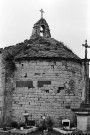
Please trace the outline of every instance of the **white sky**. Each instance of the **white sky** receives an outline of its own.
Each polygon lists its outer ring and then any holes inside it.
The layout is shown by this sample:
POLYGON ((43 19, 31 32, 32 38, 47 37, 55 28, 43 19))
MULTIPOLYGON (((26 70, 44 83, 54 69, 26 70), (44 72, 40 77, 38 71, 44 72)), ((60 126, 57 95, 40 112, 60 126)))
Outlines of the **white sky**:
MULTIPOLYGON (((0 0, 0 48, 5 47, 10 45, 14 45, 20 42, 22 42, 26 39, 29 39, 31 35, 33 26, 40 18, 41 16, 39 11, 42 7, 44 11, 44 17, 46 20, 50 28, 51 32, 51 36, 59 41, 61 41, 63 42, 75 52, 79 57, 84 58, 85 54, 85 52, 84 54, 85 48, 81 46, 83 45, 81 44, 85 43, 86 38, 90 47, 90 0, 0 0)), ((90 58, 90 49, 88 49, 88 58, 90 58)))

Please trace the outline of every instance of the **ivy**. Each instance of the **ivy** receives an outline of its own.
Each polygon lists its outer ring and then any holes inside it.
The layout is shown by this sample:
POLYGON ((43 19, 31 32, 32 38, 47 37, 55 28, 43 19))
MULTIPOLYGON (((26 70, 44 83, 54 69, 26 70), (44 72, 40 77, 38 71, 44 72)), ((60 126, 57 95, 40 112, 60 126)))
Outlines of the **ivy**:
POLYGON ((14 72, 16 69, 15 61, 14 60, 14 56, 12 54, 8 53, 4 59, 5 61, 5 68, 11 71, 12 72, 14 72))

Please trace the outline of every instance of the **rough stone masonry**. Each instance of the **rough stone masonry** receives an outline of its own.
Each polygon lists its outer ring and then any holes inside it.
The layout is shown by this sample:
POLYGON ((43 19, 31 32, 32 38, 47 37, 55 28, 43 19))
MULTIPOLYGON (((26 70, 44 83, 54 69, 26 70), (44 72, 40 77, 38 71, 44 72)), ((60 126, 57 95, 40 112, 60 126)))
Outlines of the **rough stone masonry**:
POLYGON ((85 92, 84 94, 85 89, 84 64, 83 60, 82 60, 61 42, 58 41, 52 38, 50 32, 49 27, 45 19, 41 18, 38 22, 34 24, 33 31, 31 36, 29 40, 25 40, 25 41, 14 46, 11 46, 3 49, 0 54, 0 118, 2 122, 6 122, 9 123, 12 121, 16 121, 19 123, 20 121, 24 121, 24 118, 22 114, 26 111, 29 113, 29 119, 32 119, 31 118, 37 122, 40 121, 41 117, 45 114, 46 118, 49 116, 52 118, 56 126, 60 126, 61 119, 67 118, 71 120, 72 125, 75 121, 75 115, 72 111, 71 109, 73 108, 77 108, 81 105, 80 104, 84 98, 85 92))

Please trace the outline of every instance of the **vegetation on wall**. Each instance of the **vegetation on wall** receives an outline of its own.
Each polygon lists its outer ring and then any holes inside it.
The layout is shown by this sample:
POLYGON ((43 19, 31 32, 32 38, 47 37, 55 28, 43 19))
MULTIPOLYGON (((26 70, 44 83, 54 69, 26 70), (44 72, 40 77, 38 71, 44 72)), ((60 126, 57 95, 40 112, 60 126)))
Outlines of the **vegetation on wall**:
POLYGON ((8 53, 5 57, 4 59, 5 61, 5 68, 11 71, 12 72, 14 72, 16 69, 15 61, 14 60, 14 56, 12 54, 8 53))

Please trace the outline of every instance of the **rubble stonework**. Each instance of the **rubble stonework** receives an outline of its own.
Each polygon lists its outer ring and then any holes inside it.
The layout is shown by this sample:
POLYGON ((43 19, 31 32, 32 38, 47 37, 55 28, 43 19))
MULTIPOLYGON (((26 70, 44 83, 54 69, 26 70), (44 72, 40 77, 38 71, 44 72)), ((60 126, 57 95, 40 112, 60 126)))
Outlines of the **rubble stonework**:
POLYGON ((18 44, 14 46, 11 46, 4 48, 3 53, 2 51, 3 57, 0 53, 0 99, 2 98, 3 104, 0 104, 1 105, 0 118, 1 118, 3 122, 7 122, 9 123, 12 121, 24 121, 23 113, 26 111, 29 113, 29 119, 33 119, 37 121, 41 120, 41 116, 45 115, 47 117, 51 116, 56 125, 59 126, 60 124, 61 119, 66 118, 70 119, 73 124, 75 120, 75 116, 71 109, 74 108, 78 108, 80 105, 85 96, 85 80, 84 67, 84 63, 77 55, 73 53, 71 49, 67 48, 62 42, 59 42, 51 37, 50 31, 47 23, 44 18, 43 20, 42 17, 34 26, 32 35, 30 39, 18 44), (41 26, 43 30, 43 36, 40 35, 41 29, 40 30, 41 26), (3 59, 2 63, 1 59, 3 59))
POLYGON ((0 50, 0 123, 4 122, 3 121, 4 109, 4 96, 5 90, 4 92, 5 88, 5 84, 4 79, 5 78, 4 74, 5 70, 4 71, 3 63, 2 52, 0 50))
POLYGON ((84 86, 83 74, 82 69, 82 65, 78 64, 79 63, 60 61, 56 61, 56 63, 52 61, 51 62, 45 61, 41 61, 35 60, 37 61, 21 61, 20 63, 16 63, 17 67, 17 71, 15 72, 14 79, 14 84, 13 84, 15 88, 12 94, 12 115, 13 119, 19 121, 20 119, 24 120, 24 119, 22 115, 25 111, 25 110, 31 115, 33 119, 37 120, 41 119, 41 116, 44 115, 53 117, 56 124, 58 125, 59 123, 59 117, 66 118, 73 119, 73 114, 71 110, 71 108, 75 108, 79 107, 81 102, 82 96, 82 90, 84 86), (64 62, 68 66, 63 65, 64 62), (67 83, 68 87, 65 87, 67 83))

